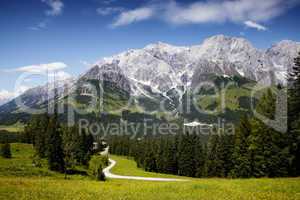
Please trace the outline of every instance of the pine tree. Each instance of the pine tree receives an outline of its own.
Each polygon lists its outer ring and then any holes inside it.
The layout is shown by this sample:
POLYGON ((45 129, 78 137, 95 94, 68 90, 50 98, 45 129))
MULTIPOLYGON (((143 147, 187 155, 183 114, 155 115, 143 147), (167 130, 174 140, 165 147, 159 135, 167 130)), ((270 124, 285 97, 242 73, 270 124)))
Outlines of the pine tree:
MULTIPOLYGON (((259 120, 253 120, 252 127, 254 128, 250 137, 250 143, 249 150, 252 156, 253 175, 256 177, 268 176, 269 177, 286 176, 288 171, 288 165, 290 157, 288 152, 287 139, 287 134, 278 132, 269 127, 265 124, 259 120)), ((259 102, 257 106, 257 111, 270 119, 275 119, 275 111, 276 99, 271 90, 269 89, 262 97, 259 102)))
POLYGON ((201 177, 205 177, 207 173, 206 170, 205 166, 206 162, 205 163, 206 158, 206 154, 205 149, 204 149, 199 137, 196 136, 195 138, 194 155, 196 170, 195 176, 199 178, 201 177))
POLYGON ((233 165, 233 160, 234 142, 234 138, 232 135, 228 135, 223 133, 223 134, 220 135, 220 140, 219 151, 218 151, 220 155, 219 158, 221 163, 223 163, 221 171, 221 177, 225 177, 229 176, 231 169, 232 171, 233 165))
POLYGON ((47 138, 46 134, 48 126, 49 120, 47 113, 46 115, 39 116, 35 119, 34 126, 34 130, 32 130, 34 133, 34 147, 38 156, 43 159, 46 155, 46 140, 47 138))
POLYGON ((11 147, 9 143, 5 143, 1 145, 1 156, 4 158, 11 158, 12 156, 11 151, 11 147))
POLYGON ((208 146, 207 165, 207 171, 208 169, 207 175, 210 177, 222 177, 224 173, 223 168, 223 162, 221 159, 221 154, 220 149, 221 151, 220 144, 220 136, 218 135, 211 135, 209 139, 208 146))
POLYGON ((30 127, 29 126, 29 122, 24 128, 23 137, 23 141, 24 143, 33 144, 34 142, 34 135, 30 127))
POLYGON ((166 140, 166 148, 164 153, 163 156, 165 158, 164 171, 165 173, 172 174, 176 174, 178 170, 177 169, 177 150, 176 143, 176 139, 174 136, 173 138, 167 137, 166 140))
POLYGON ((155 150, 156 149, 155 157, 156 167, 157 171, 161 173, 165 173, 166 169, 166 157, 165 157, 167 153, 166 144, 165 138, 161 137, 158 138, 154 139, 153 140, 153 144, 154 142, 156 146, 155 150))
POLYGON ((297 58, 295 58, 294 65, 291 72, 290 71, 288 82, 288 128, 289 144, 290 152, 293 156, 293 157, 290 169, 290 175, 295 176, 299 176, 300 174, 300 51, 299 54, 297 58))
POLYGON ((76 149, 77 141, 78 137, 76 133, 76 129, 74 127, 68 128, 70 127, 64 127, 62 128, 63 138, 62 136, 63 144, 63 149, 65 166, 66 170, 65 171, 65 178, 67 178, 67 173, 68 169, 72 169, 77 164, 76 161, 76 149))
POLYGON ((46 146, 47 148, 46 141, 47 137, 46 134, 49 121, 48 115, 46 114, 42 115, 34 115, 31 119, 29 123, 25 126, 24 133, 24 138, 25 142, 30 143, 32 143, 36 152, 36 155, 40 157, 40 158, 44 158, 46 155, 46 146))
POLYGON ((188 135, 182 135, 180 140, 179 147, 178 169, 179 176, 180 175, 185 176, 194 177, 196 172, 196 168, 194 160, 194 144, 195 144, 193 140, 194 138, 193 136, 186 134, 188 135))
POLYGON ((58 121, 58 110, 57 112, 58 107, 57 103, 55 101, 58 96, 57 88, 55 85, 54 94, 54 100, 53 98, 54 104, 54 111, 53 115, 49 120, 47 128, 47 137, 46 142, 47 146, 46 155, 48 162, 48 166, 50 170, 61 172, 65 172, 65 166, 64 157, 63 146, 62 135, 59 122, 58 121))
POLYGON ((233 159, 234 165, 233 169, 231 172, 231 176, 236 177, 238 177, 247 178, 252 176, 251 157, 249 149, 249 138, 251 134, 252 128, 251 129, 251 124, 247 116, 243 116, 236 131, 235 136, 233 159))
POLYGON ((65 172, 65 168, 64 155, 62 145, 62 140, 56 116, 54 116, 50 119, 47 131, 47 137, 48 135, 47 144, 47 156, 49 169, 55 171, 61 172, 65 172))
POLYGON ((80 133, 82 134, 77 134, 78 138, 76 150, 76 157, 79 163, 85 165, 86 163, 86 158, 85 160, 86 154, 86 149, 85 145, 86 137, 86 133, 84 132, 80 133))
POLYGON ((78 128, 77 128, 73 131, 77 133, 76 136, 78 137, 77 141, 76 154, 76 158, 79 162, 79 163, 83 165, 87 165, 91 155, 92 155, 94 138, 93 137, 91 134, 87 134, 84 132, 83 132, 80 134, 79 135, 78 128))
POLYGON ((145 157, 144 156, 143 166, 146 171, 155 172, 157 172, 157 168, 156 153, 154 149, 155 145, 155 141, 151 139, 150 138, 146 144, 144 155, 145 157))
POLYGON ((35 115, 33 115, 30 120, 28 124, 25 126, 24 131, 25 138, 25 142, 30 143, 32 143, 35 147, 35 138, 37 133, 36 132, 38 125, 38 120, 39 118, 35 115))
POLYGON ((299 121, 300 117, 300 51, 299 54, 297 58, 295 58, 294 62, 295 64, 292 69, 293 70, 289 73, 288 82, 288 117, 290 128, 297 128, 297 124, 296 126, 295 122, 299 121))

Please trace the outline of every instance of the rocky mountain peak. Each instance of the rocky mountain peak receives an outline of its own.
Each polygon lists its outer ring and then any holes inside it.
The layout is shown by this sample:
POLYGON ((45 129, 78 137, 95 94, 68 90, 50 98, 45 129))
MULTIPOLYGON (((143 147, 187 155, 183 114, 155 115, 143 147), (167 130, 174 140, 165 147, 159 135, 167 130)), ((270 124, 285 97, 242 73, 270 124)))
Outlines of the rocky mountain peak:
POLYGON ((225 45, 223 44, 231 45, 235 45, 237 44, 241 46, 248 46, 254 48, 250 42, 244 38, 238 37, 231 37, 223 35, 217 35, 206 39, 203 41, 202 45, 206 45, 210 44, 213 45, 225 45))
POLYGON ((153 44, 148 45, 143 49, 150 52, 158 52, 162 53, 164 52, 170 54, 180 53, 181 52, 188 49, 187 47, 181 47, 175 46, 162 42, 158 42, 153 44))

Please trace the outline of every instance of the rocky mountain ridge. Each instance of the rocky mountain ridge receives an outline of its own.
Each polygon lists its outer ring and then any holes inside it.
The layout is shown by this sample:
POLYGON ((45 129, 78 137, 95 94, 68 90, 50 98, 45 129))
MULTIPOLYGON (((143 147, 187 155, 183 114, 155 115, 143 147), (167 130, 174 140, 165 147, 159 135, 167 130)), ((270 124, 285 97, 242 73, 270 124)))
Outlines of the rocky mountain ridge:
MULTIPOLYGON (((293 60, 300 51, 300 43, 286 40, 280 42, 265 50, 256 49, 249 41, 243 38, 229 37, 222 35, 217 35, 204 40, 202 44, 188 47, 179 47, 160 42, 148 45, 145 48, 129 50, 111 57, 101 59, 90 69, 76 80, 66 81, 62 85, 67 86, 69 92, 73 90, 84 80, 97 80, 110 82, 119 88, 127 92, 132 96, 152 99, 157 97, 172 100, 169 94, 172 93, 180 99, 187 89, 197 87, 207 74, 213 74, 224 77, 240 76, 267 85, 281 83, 285 83, 287 72, 293 67, 293 60)), ((36 104, 42 104, 49 99, 48 94, 44 91, 49 91, 49 85, 32 88, 20 96, 26 105, 35 107, 36 104)), ((0 107, 0 113, 7 112, 13 112, 17 109, 16 105, 12 106, 12 101, 0 107)), ((60 85, 58 92, 60 97, 67 95, 60 85)))

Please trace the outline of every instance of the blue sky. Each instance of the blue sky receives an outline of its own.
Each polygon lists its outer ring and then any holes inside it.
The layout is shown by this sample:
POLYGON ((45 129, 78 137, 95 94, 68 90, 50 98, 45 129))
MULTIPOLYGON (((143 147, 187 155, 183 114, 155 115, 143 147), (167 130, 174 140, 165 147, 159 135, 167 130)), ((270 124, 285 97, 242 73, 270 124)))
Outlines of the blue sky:
MULTIPOLYGON (((187 45, 200 44, 202 40, 212 35, 221 34, 232 36, 244 37, 249 40, 258 48, 268 48, 274 43, 284 39, 300 41, 300 28, 299 24, 300 14, 300 0, 212 0, 208 1, 194 0, 167 0, 163 1, 153 0, 148 1, 144 0, 25 0, 0 0, 0 7, 0 102, 2 96, 13 96, 16 80, 25 72, 39 72, 52 67, 63 70, 62 78, 69 74, 75 76, 87 70, 88 64, 93 63, 105 56, 109 56, 131 48, 140 48, 150 43, 161 41, 176 45, 187 45)), ((32 81, 24 82, 24 88, 41 82, 41 78, 34 77, 32 81)))

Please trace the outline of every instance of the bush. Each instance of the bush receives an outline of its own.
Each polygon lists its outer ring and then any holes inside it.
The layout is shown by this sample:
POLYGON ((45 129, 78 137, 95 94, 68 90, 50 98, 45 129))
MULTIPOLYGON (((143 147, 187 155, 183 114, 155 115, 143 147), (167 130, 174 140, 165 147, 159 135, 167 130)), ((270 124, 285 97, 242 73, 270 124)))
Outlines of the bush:
POLYGON ((106 157, 101 156, 97 155, 98 156, 92 156, 91 160, 89 162, 89 168, 88 172, 90 176, 94 177, 96 180, 105 181, 105 176, 102 170, 108 165, 108 158, 106 157))
POLYGON ((1 156, 5 158, 11 158, 12 157, 11 152, 11 147, 9 143, 5 143, 1 145, 1 156))
POLYGON ((42 162, 41 158, 37 155, 34 155, 33 160, 32 162, 33 166, 40 168, 42 168, 42 162))

